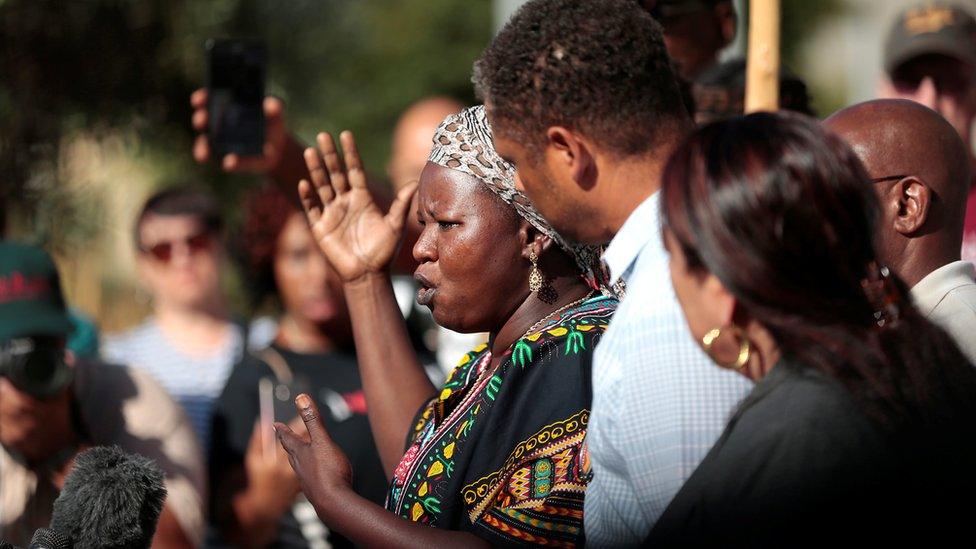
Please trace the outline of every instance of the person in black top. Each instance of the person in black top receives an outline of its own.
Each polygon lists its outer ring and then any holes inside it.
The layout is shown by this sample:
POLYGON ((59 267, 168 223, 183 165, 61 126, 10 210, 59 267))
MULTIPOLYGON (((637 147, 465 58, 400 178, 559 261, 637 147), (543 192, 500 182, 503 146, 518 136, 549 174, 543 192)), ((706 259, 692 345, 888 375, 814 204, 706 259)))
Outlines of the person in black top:
POLYGON ((235 367, 215 408, 211 448, 211 518, 226 541, 241 547, 314 547, 351 545, 322 525, 300 491, 299 484, 285 454, 275 440, 270 421, 291 421, 297 416, 291 401, 298 393, 307 393, 317 400, 323 418, 335 440, 357 466, 353 489, 361 496, 381 504, 388 486, 368 424, 364 394, 354 351, 348 313, 336 276, 316 245, 302 213, 276 187, 266 187, 250 196, 245 208, 244 247, 256 295, 275 293, 284 311, 279 320, 276 337, 269 347, 251 354, 235 367), (266 420, 261 423, 263 395, 266 420))
POLYGON ((688 138, 670 159, 663 176, 662 216, 673 284, 691 330, 713 361, 759 382, 733 416, 722 436, 666 509, 646 540, 647 546, 807 546, 811 545, 949 540, 967 524, 974 481, 976 430, 976 372, 947 333, 926 320, 912 303, 901 280, 878 263, 871 235, 880 210, 868 178, 853 151, 811 119, 797 114, 760 113, 708 125, 688 138))

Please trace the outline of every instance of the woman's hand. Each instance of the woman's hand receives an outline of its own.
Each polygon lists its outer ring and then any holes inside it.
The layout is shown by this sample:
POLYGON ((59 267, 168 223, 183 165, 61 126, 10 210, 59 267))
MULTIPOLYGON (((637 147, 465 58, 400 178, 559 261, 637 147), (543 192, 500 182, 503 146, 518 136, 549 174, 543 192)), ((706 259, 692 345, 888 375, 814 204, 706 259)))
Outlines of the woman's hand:
POLYGON ((405 220, 416 184, 402 188, 385 216, 378 207, 367 189, 366 176, 351 132, 345 131, 340 136, 345 160, 340 157, 331 134, 321 133, 317 136, 318 152, 313 148, 306 149, 304 155, 312 182, 303 179, 299 184, 299 193, 316 241, 345 283, 355 282, 369 275, 387 270, 395 254, 401 238, 405 220))
POLYGON ((320 417, 318 407, 307 394, 301 394, 294 400, 308 435, 307 439, 297 434, 289 427, 282 423, 275 423, 275 429, 280 443, 287 453, 292 468, 297 475, 302 490, 316 510, 325 509, 330 502, 343 500, 337 495, 351 491, 353 471, 347 457, 329 435, 320 417))
POLYGON ((470 533, 444 530, 405 520, 358 495, 351 489, 352 469, 347 458, 330 437, 320 418, 317 407, 308 395, 302 394, 294 400, 310 437, 306 441, 284 424, 276 423, 275 428, 280 442, 289 455, 289 460, 301 483, 302 489, 321 520, 331 529, 350 539, 356 546, 421 548, 436 547, 489 547, 486 542, 470 533))

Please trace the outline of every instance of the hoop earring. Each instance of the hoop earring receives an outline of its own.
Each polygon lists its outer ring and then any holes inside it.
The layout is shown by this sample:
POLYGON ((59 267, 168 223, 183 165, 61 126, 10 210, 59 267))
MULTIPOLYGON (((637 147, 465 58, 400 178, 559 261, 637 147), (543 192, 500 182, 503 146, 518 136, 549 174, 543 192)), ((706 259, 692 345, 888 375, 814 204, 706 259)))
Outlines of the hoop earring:
POLYGON ((538 256, 534 251, 530 251, 529 259, 532 265, 529 276, 529 288, 531 292, 538 292, 542 289, 544 282, 544 278, 538 267, 538 256))
POLYGON ((724 368, 738 370, 742 370, 750 360, 752 351, 751 344, 745 335, 743 330, 735 325, 731 325, 733 336, 739 339, 739 353, 736 361, 730 364, 721 362, 713 355, 712 350, 713 345, 722 332, 722 328, 715 328, 708 332, 702 339, 702 343, 703 349, 712 361, 724 368))

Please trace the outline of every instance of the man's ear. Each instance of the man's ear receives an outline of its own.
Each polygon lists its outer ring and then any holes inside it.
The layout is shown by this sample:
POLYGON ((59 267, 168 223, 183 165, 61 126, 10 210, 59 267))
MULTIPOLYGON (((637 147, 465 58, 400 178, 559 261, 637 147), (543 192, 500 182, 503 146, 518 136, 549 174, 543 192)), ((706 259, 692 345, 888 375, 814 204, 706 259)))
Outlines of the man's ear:
POLYGON ((718 2, 713 9, 720 26, 720 30, 726 47, 734 40, 737 30, 737 19, 734 4, 732 0, 722 2, 718 2))
POLYGON ((590 145, 577 134, 567 128, 560 126, 554 126, 547 129, 546 133, 547 141, 547 160, 551 167, 562 168, 567 171, 569 176, 578 185, 586 189, 590 188, 595 180, 594 176, 596 165, 594 155, 590 145))
POLYGON ((894 220, 894 229, 905 236, 909 236, 917 232, 925 225, 930 212, 932 196, 930 188, 920 179, 914 176, 909 176, 895 183, 889 196, 890 203, 885 207, 898 207, 894 220))

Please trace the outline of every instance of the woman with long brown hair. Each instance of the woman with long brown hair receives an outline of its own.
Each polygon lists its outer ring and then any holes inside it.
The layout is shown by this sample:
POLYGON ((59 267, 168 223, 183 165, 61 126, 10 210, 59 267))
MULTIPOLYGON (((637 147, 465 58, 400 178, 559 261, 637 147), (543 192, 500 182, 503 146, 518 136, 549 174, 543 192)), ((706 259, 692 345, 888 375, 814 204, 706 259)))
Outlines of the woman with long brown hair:
POLYGON ((663 177, 662 207, 665 241, 670 253, 672 281, 691 330, 713 360, 758 382, 735 413, 725 432, 667 509, 647 540, 652 545, 804 545, 822 541, 935 539, 966 523, 953 520, 972 508, 954 505, 973 488, 976 372, 949 336, 918 313, 897 275, 878 264, 872 239, 878 208, 868 177, 852 151, 813 120, 798 115, 760 113, 710 125, 690 136, 670 160, 663 177))

